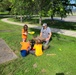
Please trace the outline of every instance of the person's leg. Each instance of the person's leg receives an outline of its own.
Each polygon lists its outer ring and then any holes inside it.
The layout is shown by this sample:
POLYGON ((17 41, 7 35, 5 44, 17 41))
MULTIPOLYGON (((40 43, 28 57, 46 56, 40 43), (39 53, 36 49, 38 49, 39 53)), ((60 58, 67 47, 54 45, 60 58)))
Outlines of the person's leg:
POLYGON ((27 52, 28 54, 27 50, 21 50, 20 52, 22 57, 23 57, 27 56, 27 52))
POLYGON ((49 45, 49 39, 48 41, 44 41, 43 46, 43 50, 47 49, 49 47, 48 43, 49 45))
POLYGON ((29 53, 35 55, 35 51, 34 50, 30 50, 29 53))
POLYGON ((44 44, 45 46, 49 44, 49 40, 47 42, 46 40, 44 44))
POLYGON ((26 39, 25 38, 21 39, 24 41, 22 42, 26 42, 26 39))

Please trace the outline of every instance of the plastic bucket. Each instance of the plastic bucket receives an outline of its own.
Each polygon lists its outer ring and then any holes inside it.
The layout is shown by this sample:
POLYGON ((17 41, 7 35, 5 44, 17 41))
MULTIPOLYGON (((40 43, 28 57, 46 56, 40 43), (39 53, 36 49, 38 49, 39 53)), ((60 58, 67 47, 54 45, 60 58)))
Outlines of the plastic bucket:
POLYGON ((22 57, 25 57, 27 55, 27 51, 25 50, 21 50, 20 52, 22 57))

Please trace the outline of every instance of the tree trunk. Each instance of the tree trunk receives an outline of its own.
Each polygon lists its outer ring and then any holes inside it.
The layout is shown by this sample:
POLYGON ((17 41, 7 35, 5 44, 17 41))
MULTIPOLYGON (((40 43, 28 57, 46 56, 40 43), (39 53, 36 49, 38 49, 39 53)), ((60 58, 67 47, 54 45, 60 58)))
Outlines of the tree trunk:
POLYGON ((61 15, 61 21, 63 17, 61 15))
POLYGON ((55 20, 53 18, 53 15, 51 15, 51 20, 55 20))
POLYGON ((39 23, 41 26, 42 22, 42 17, 40 15, 39 19, 39 23))
POLYGON ((20 19, 20 21, 23 22, 23 18, 21 14, 20 19))

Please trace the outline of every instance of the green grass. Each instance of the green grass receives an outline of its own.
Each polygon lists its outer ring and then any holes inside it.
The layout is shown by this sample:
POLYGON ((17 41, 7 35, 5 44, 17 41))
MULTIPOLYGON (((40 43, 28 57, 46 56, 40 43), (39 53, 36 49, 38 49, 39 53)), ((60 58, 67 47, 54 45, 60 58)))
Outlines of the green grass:
POLYGON ((0 12, 0 15, 5 15, 9 14, 9 11, 3 11, 5 12, 0 12))
MULTIPOLYGON (((38 24, 39 20, 40 19, 36 18, 30 19, 26 18, 22 20, 24 21, 22 23, 28 23, 34 25, 32 24, 38 25, 40 24, 38 24)), ((8 20, 10 21, 17 22, 21 23, 20 20, 20 18, 14 19, 16 18, 9 18, 8 20)))
POLYGON ((43 20, 43 24, 45 21, 48 25, 49 26, 55 28, 63 29, 72 30, 76 30, 76 22, 69 22, 57 21, 53 20, 55 21, 50 21, 48 18, 47 20, 43 20))
MULTIPOLYGON (((27 57, 23 58, 22 58, 20 54, 20 49, 21 47, 20 42, 22 41, 21 36, 21 31, 22 27, 20 26, 15 25, 11 24, 4 23, 0 21, 0 38, 4 39, 6 42, 15 53, 17 54, 18 58, 14 60, 1 64, 0 65, 0 75, 64 75, 62 74, 67 75, 76 75, 76 38, 65 36, 53 33, 52 38, 52 42, 51 40, 50 45, 51 47, 49 49, 45 50, 43 55, 39 57, 37 57, 33 55, 29 54, 27 57), (48 54, 57 54, 55 55, 46 55, 48 54), (6 31, 6 30, 10 30, 11 31, 6 31), (62 50, 59 50, 60 49, 62 50)), ((34 35, 38 35, 40 31, 36 29, 29 29, 31 31, 33 30, 37 33, 34 35)), ((28 39, 32 39, 33 36, 32 35, 28 35, 28 39)))
MULTIPOLYGON (((49 27, 62 29, 72 30, 76 31, 76 22, 69 22, 59 21, 55 20, 53 21, 49 19, 44 19, 43 18, 42 23, 47 23, 49 27)), ((37 18, 33 18, 31 19, 26 19, 22 22, 24 23, 28 23, 34 25, 32 24, 36 25, 40 25, 37 23, 39 23, 39 19, 37 18)), ((20 21, 12 18, 8 19, 11 21, 20 22, 20 21)))

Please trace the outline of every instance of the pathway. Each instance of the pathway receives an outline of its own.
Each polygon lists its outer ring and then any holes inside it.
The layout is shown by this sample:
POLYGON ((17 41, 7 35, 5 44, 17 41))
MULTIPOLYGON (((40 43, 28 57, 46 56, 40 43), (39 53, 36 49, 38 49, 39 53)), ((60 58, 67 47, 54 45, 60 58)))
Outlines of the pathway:
MULTIPOLYGON (((62 21, 72 22, 76 22, 76 16, 67 16, 65 19, 64 17, 62 21)), ((58 20, 62 20, 61 19, 60 17, 54 17, 54 19, 58 20)))
POLYGON ((15 54, 9 47, 5 42, 4 40, 0 38, 0 64, 5 63, 7 61, 12 60, 17 58, 17 56, 15 54))
MULTIPOLYGON (((76 31, 67 30, 54 28, 51 28, 51 30, 52 32, 61 34, 69 36, 76 37, 76 31)), ((6 22, 12 24, 23 26, 24 24, 25 23, 21 23, 13 22, 9 21, 8 18, 3 18, 5 19, 0 19, 4 22, 6 22)), ((32 24, 28 24, 27 23, 28 27, 32 28, 41 29, 41 26, 31 25, 32 24)), ((75 16, 75 18, 76 18, 76 17, 75 16)))

